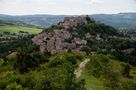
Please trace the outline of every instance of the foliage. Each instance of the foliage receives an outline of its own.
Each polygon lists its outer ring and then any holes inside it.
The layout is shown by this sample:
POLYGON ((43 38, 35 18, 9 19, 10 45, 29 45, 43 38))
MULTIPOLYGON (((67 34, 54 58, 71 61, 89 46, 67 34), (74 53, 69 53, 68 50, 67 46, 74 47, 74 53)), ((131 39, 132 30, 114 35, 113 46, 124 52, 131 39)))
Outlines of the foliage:
POLYGON ((97 33, 101 33, 103 35, 118 35, 117 31, 115 31, 117 30, 112 27, 108 26, 104 24, 95 23, 91 23, 89 24, 83 25, 78 27, 77 30, 78 30, 78 34, 82 36, 86 34, 84 33, 90 33, 92 35, 96 35, 97 33))
POLYGON ((84 80, 81 80, 77 81, 74 74, 73 73, 78 61, 82 60, 83 58, 82 54, 78 53, 70 52, 66 52, 59 54, 50 55, 50 54, 46 52, 44 53, 33 51, 30 53, 23 52, 27 50, 22 50, 22 53, 21 51, 17 53, 16 58, 17 59, 12 62, 16 62, 15 63, 13 67, 12 64, 9 63, 5 65, 0 68, 0 75, 1 73, 0 80, 0 90, 71 90, 85 90, 84 85, 85 85, 84 80), (73 58, 74 62, 72 60, 73 58), (19 70, 20 72, 17 71, 19 70))
POLYGON ((129 78, 130 77, 130 73, 131 69, 129 64, 128 64, 126 65, 125 65, 122 71, 122 75, 129 78))
MULTIPOLYGON (((136 49, 136 42, 128 39, 123 36, 117 32, 114 28, 104 24, 93 21, 88 24, 75 27, 71 29, 70 33, 72 33, 73 37, 64 41, 71 43, 75 36, 76 37, 83 39, 87 41, 87 46, 82 45, 81 51, 87 52, 85 54, 78 52, 73 52, 69 50, 68 52, 63 52, 56 54, 52 54, 48 52, 40 53, 37 46, 33 45, 31 39, 33 35, 26 37, 22 37, 14 40, 10 40, 5 42, 0 42, 0 56, 4 59, 0 60, 0 90, 86 90, 85 85, 90 90, 90 86, 92 86, 91 88, 95 90, 123 90, 127 89, 128 90, 136 90, 136 68, 135 70, 136 62, 136 55, 135 57, 136 52, 135 47, 136 49), (78 65, 84 58, 89 58, 90 61, 83 70, 81 78, 77 79, 73 73, 75 69, 78 65), (17 52, 12 59, 8 57, 12 52, 17 52), (86 33, 90 33, 91 38, 85 38, 86 33), (101 34, 100 35, 101 40, 96 40, 97 34, 101 34), (130 52, 126 49, 135 49, 130 52)), ((11 26, 1 26, 5 35, 9 35, 8 29, 12 32, 18 31, 23 32, 19 29, 23 29, 32 33, 38 33, 34 31, 31 32, 32 28, 28 28, 11 26)), ((56 28, 63 28, 61 27, 53 26, 43 31, 49 32, 56 28)))
MULTIPOLYGON (((0 42, 0 57, 6 57, 8 54, 10 54, 11 52, 17 51, 20 48, 26 47, 27 49, 30 49, 30 48, 27 48, 27 47, 30 47, 28 45, 32 45, 32 41, 31 41, 31 38, 33 37, 33 35, 30 35, 26 37, 20 38, 15 40, 11 40, 6 42, 0 42)), ((33 45, 33 48, 38 48, 35 45, 33 45)), ((31 49, 32 49, 32 48, 31 49)))
POLYGON ((2 60, 0 57, 0 68, 4 63, 3 58, 2 60))
POLYGON ((88 77, 94 76, 96 78, 100 81, 104 83, 104 87, 108 88, 108 90, 123 90, 127 88, 129 88, 126 90, 135 90, 134 87, 135 89, 136 81, 135 83, 136 78, 136 74, 131 74, 132 69, 128 64, 124 63, 122 63, 116 60, 115 57, 109 55, 97 54, 99 55, 94 55, 90 56, 90 60, 89 64, 87 64, 85 71, 86 77, 88 74, 88 77), (132 84, 132 85, 130 84, 131 82, 132 84), (131 79, 130 77, 131 75, 131 79))
MULTIPOLYGON (((41 63, 46 62, 48 62, 48 57, 49 59, 50 55, 49 53, 44 53, 34 52, 34 48, 32 54, 31 51, 30 53, 31 49, 27 49, 27 51, 21 51, 17 53, 17 57, 14 64, 14 68, 18 70, 22 73, 24 73, 30 70, 33 70, 38 67, 41 63)), ((31 45, 29 48, 32 47, 31 45)))

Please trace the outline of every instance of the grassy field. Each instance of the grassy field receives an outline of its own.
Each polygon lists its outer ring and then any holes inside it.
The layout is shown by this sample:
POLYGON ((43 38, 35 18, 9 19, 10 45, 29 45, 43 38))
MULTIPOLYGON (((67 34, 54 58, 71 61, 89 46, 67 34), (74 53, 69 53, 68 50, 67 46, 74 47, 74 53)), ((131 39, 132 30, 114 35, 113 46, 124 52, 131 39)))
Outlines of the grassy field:
POLYGON ((31 34, 36 34, 41 32, 43 30, 35 28, 31 28, 19 26, 0 26, 0 33, 5 32, 9 32, 13 33, 21 31, 27 32, 31 34))
POLYGON ((103 82, 102 81, 98 79, 93 76, 89 76, 86 72, 85 69, 84 69, 80 78, 81 79, 85 79, 85 88, 88 90, 106 90, 106 87, 105 87, 103 82))

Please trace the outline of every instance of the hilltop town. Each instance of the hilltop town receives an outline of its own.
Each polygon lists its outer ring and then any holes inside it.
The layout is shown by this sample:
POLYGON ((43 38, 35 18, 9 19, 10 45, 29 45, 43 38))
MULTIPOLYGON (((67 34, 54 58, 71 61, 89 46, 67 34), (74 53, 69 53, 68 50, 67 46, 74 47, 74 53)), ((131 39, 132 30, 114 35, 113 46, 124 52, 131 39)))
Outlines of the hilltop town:
MULTIPOLYGON (((109 26, 105 26, 102 24, 94 21, 94 20, 87 16, 80 16, 76 17, 66 17, 63 22, 59 22, 57 25, 53 26, 52 30, 49 32, 45 30, 39 34, 35 36, 32 40, 36 45, 38 45, 41 52, 47 51, 53 53, 57 53, 66 50, 79 51, 85 47, 87 47, 86 46, 90 48, 91 47, 87 46, 89 42, 89 40, 96 41, 97 43, 102 42, 107 42, 108 39, 112 39, 129 40, 133 40, 135 41, 136 39, 132 38, 133 37, 120 36, 118 32, 112 28, 108 27, 109 26), (95 28, 94 29, 88 28, 87 27, 87 25, 93 25, 91 26, 95 28), (108 31, 104 30, 103 27, 108 28, 110 29, 108 31), (84 30, 81 29, 82 26, 85 26, 86 29, 84 30), (99 25, 101 26, 97 28, 97 25, 99 25), (88 31, 86 30, 88 29, 88 31)), ((132 48, 127 48, 124 50, 122 51, 127 51, 132 48)), ((113 48, 111 48, 110 51, 115 51, 115 49, 113 48)), ((102 49, 102 51, 106 51, 106 49, 102 49)), ((133 47, 133 49, 132 52, 134 49, 133 47)))
POLYGON ((80 17, 66 17, 64 20, 64 22, 60 22, 58 26, 56 27, 58 28, 54 28, 53 32, 43 32, 34 37, 32 40, 34 43, 40 46, 40 51, 42 52, 46 50, 53 53, 59 52, 66 49, 69 50, 80 50, 80 49, 82 46, 87 44, 87 41, 83 39, 81 39, 77 37, 73 37, 72 34, 69 29, 72 28, 82 25, 84 25, 95 21, 90 21, 92 20, 88 17, 82 17, 78 16, 80 17), (78 48, 77 46, 78 44, 78 48))

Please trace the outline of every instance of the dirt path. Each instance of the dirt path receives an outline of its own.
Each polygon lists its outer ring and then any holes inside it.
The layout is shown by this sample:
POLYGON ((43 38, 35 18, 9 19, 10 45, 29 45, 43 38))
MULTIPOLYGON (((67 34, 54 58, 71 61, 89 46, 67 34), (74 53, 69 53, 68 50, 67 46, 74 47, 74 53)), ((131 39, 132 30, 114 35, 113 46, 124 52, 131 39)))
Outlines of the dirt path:
POLYGON ((90 60, 91 59, 85 59, 84 61, 80 63, 79 67, 74 71, 74 73, 76 76, 76 78, 79 78, 81 76, 82 70, 85 66, 90 60))

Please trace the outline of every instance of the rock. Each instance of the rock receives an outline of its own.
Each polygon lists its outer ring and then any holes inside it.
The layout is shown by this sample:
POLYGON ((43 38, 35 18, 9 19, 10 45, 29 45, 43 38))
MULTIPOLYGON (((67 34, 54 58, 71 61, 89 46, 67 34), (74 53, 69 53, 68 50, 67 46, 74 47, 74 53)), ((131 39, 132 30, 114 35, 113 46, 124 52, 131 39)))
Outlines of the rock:
POLYGON ((100 41, 98 40, 101 40, 101 37, 100 36, 102 35, 98 34, 97 33, 96 40, 100 41))
POLYGON ((87 41, 85 40, 83 40, 79 38, 74 38, 74 42, 79 45, 86 45, 87 43, 87 41))
POLYGON ((129 49, 124 49, 123 52, 128 53, 129 53, 129 54, 135 50, 135 48, 127 48, 129 49))
POLYGON ((87 39, 91 38, 91 37, 90 33, 86 33, 85 36, 87 39))

